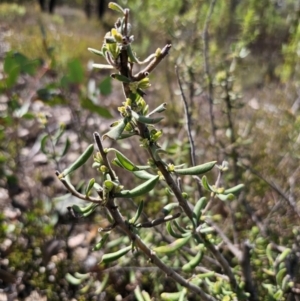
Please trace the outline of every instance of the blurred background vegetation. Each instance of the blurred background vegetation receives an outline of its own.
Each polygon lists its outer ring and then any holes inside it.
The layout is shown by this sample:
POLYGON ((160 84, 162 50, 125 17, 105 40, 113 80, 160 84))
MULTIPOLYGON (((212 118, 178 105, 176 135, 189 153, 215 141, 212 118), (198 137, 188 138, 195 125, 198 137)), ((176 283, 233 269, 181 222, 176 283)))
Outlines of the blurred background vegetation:
MULTIPOLYGON (((142 258, 132 260, 123 258, 117 266, 101 267, 97 265, 102 251, 92 252, 92 244, 98 240, 97 229, 108 223, 99 209, 90 219, 76 219, 68 214, 66 207, 76 202, 55 178, 55 169, 62 169, 75 159, 92 140, 92 133, 96 130, 103 133, 118 115, 117 108, 122 100, 122 92, 105 71, 92 70, 91 66, 95 57, 87 51, 88 46, 99 50, 106 32, 113 24, 116 15, 109 10, 99 13, 99 1, 77 1, 58 0, 51 14, 42 11, 38 1, 1 1, 0 6, 0 295, 0 300, 124 300, 135 300, 133 292, 136 283, 158 301, 161 289, 173 291, 175 286, 142 258), (67 280, 66 274, 91 273, 93 281, 84 279, 78 284, 67 280)), ((219 218, 219 222, 235 243, 247 239, 254 244, 259 237, 263 246, 271 241, 279 245, 297 248, 299 239, 300 155, 300 1, 294 0, 174 0, 170 1, 148 0, 118 0, 119 4, 130 8, 135 42, 134 49, 142 59, 167 43, 172 43, 172 51, 151 78, 153 84, 146 98, 154 107, 163 101, 167 103, 167 117, 163 123, 166 138, 162 145, 173 155, 174 163, 189 162, 189 146, 181 100, 174 67, 177 65, 189 106, 198 163, 215 160, 229 162, 229 169, 224 178, 224 186, 244 183, 246 188, 240 197, 228 207, 221 202, 213 205, 211 209, 219 218)), ((169 202, 164 193, 149 195, 146 211, 152 217, 159 214, 160 205, 169 202)), ((136 162, 140 160, 139 151, 134 144, 120 144, 136 162)), ((78 187, 93 173, 86 166, 77 177, 78 187)), ((253 250, 253 265, 262 266, 260 253, 253 250)), ((257 283, 265 281, 265 276, 259 268, 255 276, 257 283)), ((265 290, 259 289, 261 300, 268 300, 265 290)), ((148 239, 154 245, 158 238, 154 236, 148 239)), ((295 275, 295 285, 300 282, 299 276, 295 275)), ((134 207, 128 204, 129 213, 134 207)), ((196 295, 188 300, 198 300, 196 295)))

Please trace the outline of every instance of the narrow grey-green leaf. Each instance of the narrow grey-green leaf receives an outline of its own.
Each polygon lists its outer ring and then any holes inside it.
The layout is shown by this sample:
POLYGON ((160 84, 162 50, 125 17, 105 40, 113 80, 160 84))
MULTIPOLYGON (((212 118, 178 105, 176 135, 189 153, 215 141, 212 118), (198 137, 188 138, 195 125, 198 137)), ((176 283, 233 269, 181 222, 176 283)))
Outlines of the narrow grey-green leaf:
POLYGON ((74 163, 69 167, 64 170, 64 171, 57 177, 62 178, 66 176, 77 169, 81 166, 90 158, 93 153, 94 149, 94 144, 90 144, 88 147, 74 163))
POLYGON ((108 5, 109 8, 116 11, 121 13, 124 14, 124 10, 121 6, 114 2, 110 2, 108 5))
POLYGON ((104 55, 102 51, 97 50, 93 48, 88 48, 88 52, 89 51, 97 55, 104 57, 104 55))
POLYGON ((69 149, 71 144, 69 138, 67 138, 65 143, 64 148, 61 154, 61 157, 65 156, 69 149))
POLYGON ((148 180, 152 178, 153 178, 154 175, 144 170, 140 170, 138 171, 134 171, 133 173, 136 177, 141 179, 148 180))
POLYGON ((235 198, 235 196, 231 193, 229 194, 218 194, 216 195, 219 199, 223 201, 234 200, 235 198))
POLYGON ((79 279, 75 277, 69 273, 67 273, 65 277, 67 281, 73 285, 80 285, 83 280, 84 279, 79 279))
POLYGON ((90 180, 86 188, 85 193, 87 196, 89 195, 91 190, 93 187, 95 183, 95 179, 94 178, 90 179, 90 180))
POLYGON ((138 121, 145 124, 156 124, 160 122, 164 117, 151 118, 137 114, 135 111, 133 111, 131 112, 132 116, 133 117, 138 121))
POLYGON ((144 206, 144 201, 142 201, 144 200, 140 201, 139 205, 134 217, 133 218, 129 220, 129 223, 134 225, 139 218, 142 213, 144 206))
POLYGON ((141 184, 131 190, 124 190, 119 193, 116 193, 115 196, 116 197, 132 198, 140 196, 145 194, 151 191, 155 186, 159 179, 159 178, 158 174, 157 176, 154 176, 148 180, 141 184))
POLYGON ((117 126, 113 127, 110 131, 103 135, 103 140, 107 137, 111 139, 116 140, 120 137, 124 130, 127 124, 125 119, 122 119, 117 126))
POLYGON ((191 236, 191 235, 184 237, 176 240, 170 244, 162 246, 157 247, 152 250, 157 253, 169 254, 174 252, 180 248, 181 248, 190 240, 191 236))
POLYGON ((202 179, 202 186, 203 186, 205 190, 212 191, 213 191, 210 185, 209 184, 206 176, 203 176, 202 179))
POLYGON ((164 103, 162 104, 148 114, 147 117, 148 117, 154 114, 155 113, 160 113, 166 110, 166 103, 164 103))
POLYGON ((135 164, 129 160, 126 156, 116 149, 112 148, 109 148, 108 151, 114 151, 119 162, 122 166, 125 169, 129 171, 135 171, 139 170, 135 164))
POLYGON ((47 141, 49 137, 48 133, 47 135, 46 133, 42 138, 40 144, 41 142, 41 150, 44 154, 48 154, 48 152, 46 148, 47 141))
POLYGON ((234 194, 239 192, 244 188, 244 184, 240 184, 238 185, 237 185, 231 188, 225 190, 224 193, 225 194, 233 193, 234 194))
POLYGON ((213 162, 208 162, 204 164, 199 165, 188 168, 180 169, 175 169, 175 171, 177 174, 184 175, 200 175, 209 171, 215 166, 216 162, 217 161, 211 161, 213 162))
POLYGON ((117 260, 122 257, 132 249, 132 247, 130 246, 128 246, 124 248, 115 252, 107 254, 105 254, 102 256, 101 263, 109 263, 117 260))

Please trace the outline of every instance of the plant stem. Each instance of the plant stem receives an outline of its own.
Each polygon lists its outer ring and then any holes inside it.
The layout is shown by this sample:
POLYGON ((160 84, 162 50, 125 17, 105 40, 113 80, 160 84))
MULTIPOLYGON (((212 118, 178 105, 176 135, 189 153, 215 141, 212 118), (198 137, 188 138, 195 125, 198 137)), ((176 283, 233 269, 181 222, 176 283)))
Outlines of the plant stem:
MULTIPOLYGON (((210 118, 212 134, 213 138, 213 144, 217 143, 216 131, 215 118, 213 110, 213 86, 212 77, 210 72, 209 55, 209 44, 208 27, 213 11, 216 1, 217 0, 211 0, 209 9, 205 22, 202 35, 203 41, 203 46, 204 64, 204 68, 205 74, 207 78, 208 84, 208 90, 209 110, 210 118)), ((218 158, 218 151, 216 148, 217 160, 218 158)))
POLYGON ((136 233, 130 230, 128 226, 125 222, 120 212, 115 204, 114 199, 110 198, 108 201, 106 206, 114 219, 118 227, 120 227, 132 241, 136 247, 142 251, 151 261, 155 265, 169 277, 170 277, 179 284, 193 292, 197 294, 205 301, 216 301, 216 299, 208 295, 201 289, 197 286, 186 280, 173 270, 162 262, 151 249, 149 249, 136 233))

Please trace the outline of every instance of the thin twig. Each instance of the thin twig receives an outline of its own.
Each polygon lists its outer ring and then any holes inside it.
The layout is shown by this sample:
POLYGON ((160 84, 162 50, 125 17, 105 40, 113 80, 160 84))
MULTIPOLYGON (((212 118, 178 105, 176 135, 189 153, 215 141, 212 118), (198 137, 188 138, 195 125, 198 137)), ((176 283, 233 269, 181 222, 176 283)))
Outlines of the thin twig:
POLYGON ((138 74, 134 75, 133 79, 136 81, 140 81, 141 80, 150 74, 158 65, 168 54, 172 46, 171 44, 167 44, 155 58, 141 71, 138 74))
MULTIPOLYGON (((203 47, 204 65, 204 69, 208 82, 208 89, 209 109, 210 119, 213 138, 213 143, 215 144, 217 140, 216 136, 216 132, 215 117, 213 111, 213 88, 212 77, 210 73, 209 56, 208 52, 209 50, 209 44, 208 27, 213 11, 214 7, 216 3, 216 0, 212 0, 210 3, 209 11, 208 12, 205 22, 202 35, 203 41, 203 47)), ((217 153, 218 155, 218 150, 217 153)))
POLYGON ((238 260, 239 261, 241 261, 242 256, 242 252, 235 246, 221 229, 211 220, 207 218, 205 221, 208 225, 212 226, 219 235, 223 240, 226 244, 228 248, 231 252, 238 260))
POLYGON ((248 170, 253 174, 266 183, 279 195, 286 201, 299 217, 300 217, 300 212, 297 207, 292 198, 289 198, 278 186, 278 185, 272 182, 264 177, 258 172, 249 166, 244 165, 243 163, 239 162, 239 165, 248 170))
MULTIPOLYGON (((95 198, 90 196, 84 195, 78 192, 73 185, 68 182, 65 178, 60 178, 60 180, 62 183, 67 189, 70 193, 76 197, 85 201, 91 202, 99 204, 103 203, 103 200, 100 198, 95 198)), ((56 171, 56 175, 59 176, 60 174, 60 172, 58 171, 56 171)))
POLYGON ((107 158, 107 154, 104 150, 99 133, 95 132, 94 135, 94 139, 96 143, 102 157, 104 165, 108 168, 108 171, 110 176, 112 180, 116 180, 116 178, 115 174, 112 169, 110 163, 107 158))
POLYGON ((239 180, 238 172, 238 168, 237 164, 238 160, 238 153, 235 146, 236 142, 236 138, 235 134, 234 125, 232 118, 232 106, 230 92, 228 84, 228 74, 226 74, 226 81, 224 88, 226 97, 224 99, 226 106, 226 114, 228 126, 231 132, 230 134, 231 152, 230 154, 233 160, 234 165, 233 163, 234 184, 237 185, 238 183, 238 178, 239 180))
MULTIPOLYGON (((179 87, 180 89, 182 102, 183 102, 185 117, 186 124, 189 141, 190 147, 190 154, 193 167, 194 166, 196 165, 195 145, 194 142, 192 134, 191 125, 191 114, 190 114, 188 105, 182 86, 178 70, 178 66, 175 66, 175 70, 179 87)), ((199 194, 200 195, 202 195, 202 187, 200 183, 198 182, 197 181, 197 186, 199 194)))
POLYGON ((259 229, 261 233, 264 237, 267 237, 268 235, 268 230, 261 220, 260 219, 255 213, 254 210, 246 200, 245 197, 245 193, 243 192, 239 195, 238 201, 245 209, 248 214, 259 229))
POLYGON ((196 165, 195 150, 195 146, 191 131, 191 117, 189 111, 188 104, 184 93, 179 75, 178 68, 178 66, 175 66, 175 70, 177 78, 177 80, 180 90, 181 94, 181 98, 184 106, 184 111, 186 124, 189 141, 191 149, 191 155, 192 165, 194 166, 196 165))
POLYGON ((242 248, 242 252, 241 263, 242 271, 245 283, 245 287, 246 291, 250 293, 251 297, 249 300, 252 301, 258 301, 259 299, 257 293, 257 289, 253 281, 251 264, 250 262, 251 256, 250 252, 251 250, 251 246, 248 242, 244 242, 242 248))

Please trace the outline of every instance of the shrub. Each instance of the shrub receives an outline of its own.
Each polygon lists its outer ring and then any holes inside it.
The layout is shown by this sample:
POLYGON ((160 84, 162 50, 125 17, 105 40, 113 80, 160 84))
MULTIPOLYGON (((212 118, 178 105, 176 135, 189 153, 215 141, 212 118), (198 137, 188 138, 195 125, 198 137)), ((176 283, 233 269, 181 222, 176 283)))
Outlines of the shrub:
MULTIPOLYGON (((174 165, 167 150, 160 146, 164 144, 163 131, 155 126, 162 121, 163 117, 156 117, 167 109, 167 103, 163 103, 150 111, 151 102, 146 102, 147 96, 145 90, 150 87, 150 75, 159 64, 168 54, 171 48, 170 44, 158 49, 142 62, 133 50, 133 37, 129 20, 129 9, 125 9, 114 3, 109 3, 110 8, 121 14, 111 31, 106 34, 101 50, 89 49, 92 53, 106 58, 107 64, 94 64, 95 68, 117 70, 110 76, 122 84, 124 99, 118 108, 121 117, 113 123, 110 130, 101 136, 95 131, 94 138, 97 151, 91 143, 78 159, 63 171, 57 171, 57 176, 71 194, 88 203, 82 206, 76 204, 67 208, 74 217, 85 218, 96 212, 103 214, 109 223, 99 230, 101 237, 94 247, 94 251, 100 250, 104 253, 97 267, 102 271, 107 271, 97 292, 105 289, 113 262, 119 262, 113 268, 127 267, 130 262, 139 262, 141 271, 144 267, 157 267, 161 274, 166 275, 174 281, 163 280, 163 285, 153 278, 153 287, 147 287, 148 279, 145 283, 138 272, 131 270, 129 281, 133 286, 132 290, 137 300, 150 300, 151 296, 165 300, 264 300, 283 300, 294 287, 292 270, 288 267, 293 257, 291 248, 280 246, 274 243, 268 233, 261 234, 262 230, 254 226, 238 245, 234 243, 234 235, 225 233, 225 229, 216 224, 222 220, 222 215, 210 210, 213 203, 218 202, 230 207, 230 202, 236 199, 245 186, 239 182, 235 187, 227 188, 222 186, 222 179, 229 167, 227 162, 218 165, 214 160, 197 166, 196 161, 188 111, 186 106, 187 129, 193 166, 187 167, 185 161, 174 165), (93 155, 93 166, 101 176, 88 180, 84 192, 77 191, 71 183, 71 174, 86 163, 93 155), (138 140, 140 149, 145 152, 144 161, 139 164, 135 163, 118 148, 104 146, 107 140, 115 141, 138 140), (205 174, 214 168, 218 169, 218 177, 213 185, 205 174), (135 212, 129 212, 128 205, 132 206, 131 200, 138 204, 135 212), (137 73, 135 66, 147 65, 137 73), (154 213, 159 216, 148 217, 146 211, 149 215, 154 213), (157 213, 157 207, 161 208, 161 213, 157 213), (127 181, 128 177, 138 180, 127 181)), ((67 279, 76 286, 85 282, 85 276, 67 274, 67 279)), ((242 221, 243 217, 239 211, 231 222, 242 221)), ((218 78, 220 82, 228 79, 220 74, 218 78)), ((88 291, 92 286, 91 282, 85 286, 88 291)), ((182 84, 177 72, 178 84, 182 84)), ((89 272, 86 277, 93 277, 89 272)), ((184 101, 183 89, 181 94, 184 101)), ((235 228, 234 224, 228 228, 235 228)))

